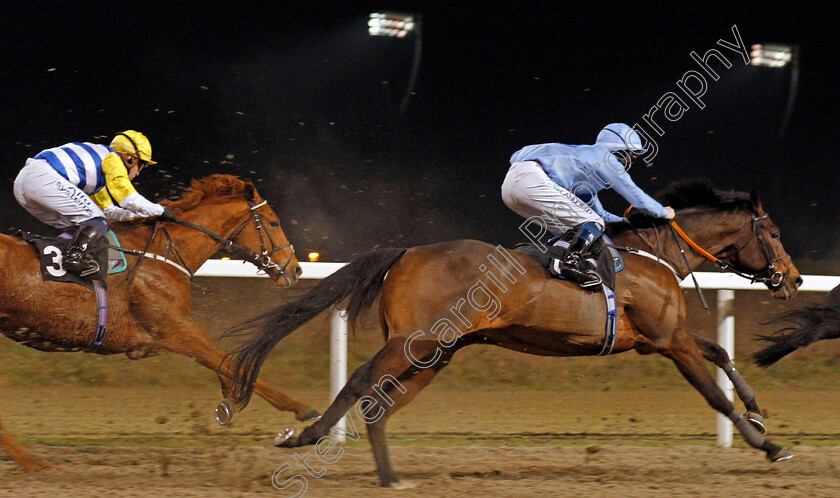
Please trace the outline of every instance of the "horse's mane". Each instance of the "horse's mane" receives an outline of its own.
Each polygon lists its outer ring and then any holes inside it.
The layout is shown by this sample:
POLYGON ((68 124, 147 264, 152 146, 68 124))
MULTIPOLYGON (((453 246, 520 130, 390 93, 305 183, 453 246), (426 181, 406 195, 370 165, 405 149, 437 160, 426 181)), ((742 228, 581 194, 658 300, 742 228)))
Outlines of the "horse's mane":
POLYGON ((729 211, 750 206, 750 195, 744 192, 726 191, 718 190, 713 188, 711 182, 707 180, 690 179, 671 183, 663 190, 654 196, 663 205, 670 206, 677 210, 703 207, 729 211))
POLYGON ((199 179, 193 179, 190 186, 182 191, 178 199, 161 201, 161 204, 177 214, 194 208, 211 198, 220 197, 243 197, 250 201, 254 201, 255 191, 253 184, 249 181, 244 181, 232 175, 220 174, 215 174, 199 179))
MULTIPOLYGON (((744 192, 724 191, 713 188, 710 181, 702 179, 689 179, 671 183, 665 189, 652 196, 664 206, 670 206, 677 211, 689 209, 707 208, 731 212, 743 208, 750 208, 751 203, 749 194, 744 192)), ((665 224, 665 220, 652 218, 640 213, 632 213, 629 217, 630 223, 625 221, 608 224, 608 234, 615 236, 636 226, 647 226, 665 224)))

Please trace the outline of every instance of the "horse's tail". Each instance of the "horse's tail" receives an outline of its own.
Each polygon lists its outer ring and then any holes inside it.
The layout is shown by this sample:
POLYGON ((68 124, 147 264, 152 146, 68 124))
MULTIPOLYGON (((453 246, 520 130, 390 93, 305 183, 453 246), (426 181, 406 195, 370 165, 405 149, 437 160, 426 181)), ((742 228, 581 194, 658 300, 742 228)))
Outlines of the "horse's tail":
POLYGON ((767 336, 759 336, 760 340, 769 342, 772 344, 753 354, 753 358, 756 364, 762 367, 768 367, 790 353, 820 340, 840 337, 840 308, 819 304, 788 311, 773 317, 764 323, 769 324, 777 324, 786 323, 790 325, 767 336))
POLYGON ((348 324, 352 327, 359 315, 373 303, 381 291, 387 271, 400 259, 407 249, 394 248, 374 251, 358 257, 319 283, 307 293, 290 303, 279 306, 229 329, 223 336, 247 337, 246 341, 231 354, 235 386, 233 395, 237 404, 243 407, 248 403, 263 362, 278 342, 328 308, 348 298, 347 313, 348 324))

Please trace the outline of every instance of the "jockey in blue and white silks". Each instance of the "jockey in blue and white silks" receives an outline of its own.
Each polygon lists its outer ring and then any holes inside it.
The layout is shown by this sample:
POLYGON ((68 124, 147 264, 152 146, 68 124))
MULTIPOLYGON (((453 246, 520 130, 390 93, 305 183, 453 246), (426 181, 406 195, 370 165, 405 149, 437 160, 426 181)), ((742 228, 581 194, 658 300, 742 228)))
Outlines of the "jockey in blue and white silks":
POLYGON ((44 150, 27 161, 14 182, 14 194, 17 201, 31 214, 43 222, 56 228, 65 229, 80 225, 73 242, 64 255, 62 263, 66 270, 85 276, 98 272, 98 263, 86 253, 89 243, 107 232, 109 219, 122 220, 137 217, 163 216, 168 213, 163 206, 148 200, 136 191, 131 182, 147 164, 156 164, 151 158, 151 145, 145 135, 133 130, 128 130, 117 135, 108 146, 83 142, 75 142, 44 150))
POLYGON ((594 145, 569 145, 558 143, 529 145, 514 153, 509 160, 511 164, 502 186, 502 199, 509 208, 527 219, 539 217, 551 233, 559 236, 572 227, 578 231, 570 245, 563 274, 587 287, 601 283, 597 276, 579 271, 581 255, 603 234, 606 222, 619 222, 622 218, 606 211, 598 198, 598 192, 611 187, 635 207, 654 217, 673 219, 673 209, 663 206, 635 185, 628 171, 635 158, 645 151, 640 135, 625 123, 613 123, 601 130, 594 145))

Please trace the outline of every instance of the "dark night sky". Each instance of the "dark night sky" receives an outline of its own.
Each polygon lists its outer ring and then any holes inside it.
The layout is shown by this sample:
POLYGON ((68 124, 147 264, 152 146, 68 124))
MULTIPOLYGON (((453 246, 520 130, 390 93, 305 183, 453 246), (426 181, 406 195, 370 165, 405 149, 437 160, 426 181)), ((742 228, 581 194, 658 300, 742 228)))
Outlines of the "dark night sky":
MULTIPOLYGON (((759 190, 792 255, 836 259, 840 225, 836 137, 838 80, 833 69, 836 22, 798 7, 720 9, 696 3, 684 8, 632 3, 622 8, 545 2, 512 2, 491 8, 443 6, 444 2, 326 2, 178 3, 69 2, 60 12, 41 2, 5 3, 0 28, 0 183, 0 229, 38 225, 12 198, 12 182, 27 158, 44 148, 78 140, 106 143, 120 129, 139 129, 151 139, 159 170, 147 169, 134 184, 150 199, 170 197, 191 178, 222 171, 252 178, 278 213, 301 258, 308 250, 319 249, 327 260, 344 260, 375 246, 407 246, 458 238, 475 238, 508 244, 519 241, 519 218, 505 208, 498 193, 511 153, 527 144, 545 142, 592 143, 603 124, 619 121, 635 124, 668 91, 680 93, 676 83, 686 71, 698 69, 689 54, 717 48, 734 64, 708 87, 703 111, 694 106, 676 123, 659 118, 666 135, 656 140, 661 149, 651 168, 630 171, 635 181, 652 194, 680 177, 705 177, 721 189, 759 190), (790 88, 790 70, 746 67, 738 55, 715 44, 718 39, 731 40, 734 24, 747 45, 763 41, 800 44, 801 72, 794 113, 783 139, 776 139, 790 88), (411 69, 414 41, 368 37, 365 29, 369 11, 387 9, 423 12, 423 51, 415 90, 404 113, 398 111, 411 69)), ((626 204, 614 192, 601 195, 608 208, 621 213, 626 204)))

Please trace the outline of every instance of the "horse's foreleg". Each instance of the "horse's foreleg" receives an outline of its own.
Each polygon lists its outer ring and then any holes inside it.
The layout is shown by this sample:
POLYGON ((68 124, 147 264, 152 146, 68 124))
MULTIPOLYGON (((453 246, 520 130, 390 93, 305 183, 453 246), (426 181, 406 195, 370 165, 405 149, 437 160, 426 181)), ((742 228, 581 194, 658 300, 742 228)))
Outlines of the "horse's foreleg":
POLYGON ((318 418, 321 414, 309 405, 296 400, 285 393, 271 387, 261 380, 257 380, 255 385, 254 392, 276 408, 283 411, 290 411, 295 413, 295 418, 300 421, 307 421, 318 418))
MULTIPOLYGON (((225 354, 219 345, 215 342, 195 323, 191 321, 181 322, 170 330, 178 330, 178 336, 166 336, 158 341, 161 346, 169 351, 187 356, 204 366, 216 372, 220 381, 222 394, 225 399, 220 407, 226 403, 232 411, 233 403, 226 400, 232 398, 233 386, 229 362, 225 361, 225 354)), ((317 417, 318 413, 311 406, 298 401, 258 380, 255 387, 255 392, 278 410, 293 412, 297 420, 305 421, 317 417)))
POLYGON ((755 398, 755 392, 746 382, 735 367, 733 362, 724 348, 715 342, 707 338, 694 334, 694 337, 705 359, 713 363, 721 369, 725 373, 732 383, 738 396, 742 401, 748 411, 745 415, 750 422, 754 424, 761 433, 765 432, 765 428, 762 415, 759 407, 755 398))
POLYGON ((0 446, 10 455, 13 460, 17 462, 27 471, 35 471, 47 468, 50 468, 50 466, 40 461, 34 457, 25 449, 19 443, 4 427, 0 419, 0 446))
POLYGON ((774 462, 786 459, 793 456, 784 449, 770 442, 743 416, 738 414, 733 405, 717 385, 703 362, 703 356, 700 349, 692 336, 679 330, 674 335, 668 348, 659 352, 672 360, 683 375, 704 397, 712 408, 728 417, 749 444, 755 448, 764 450, 768 458, 774 462))

